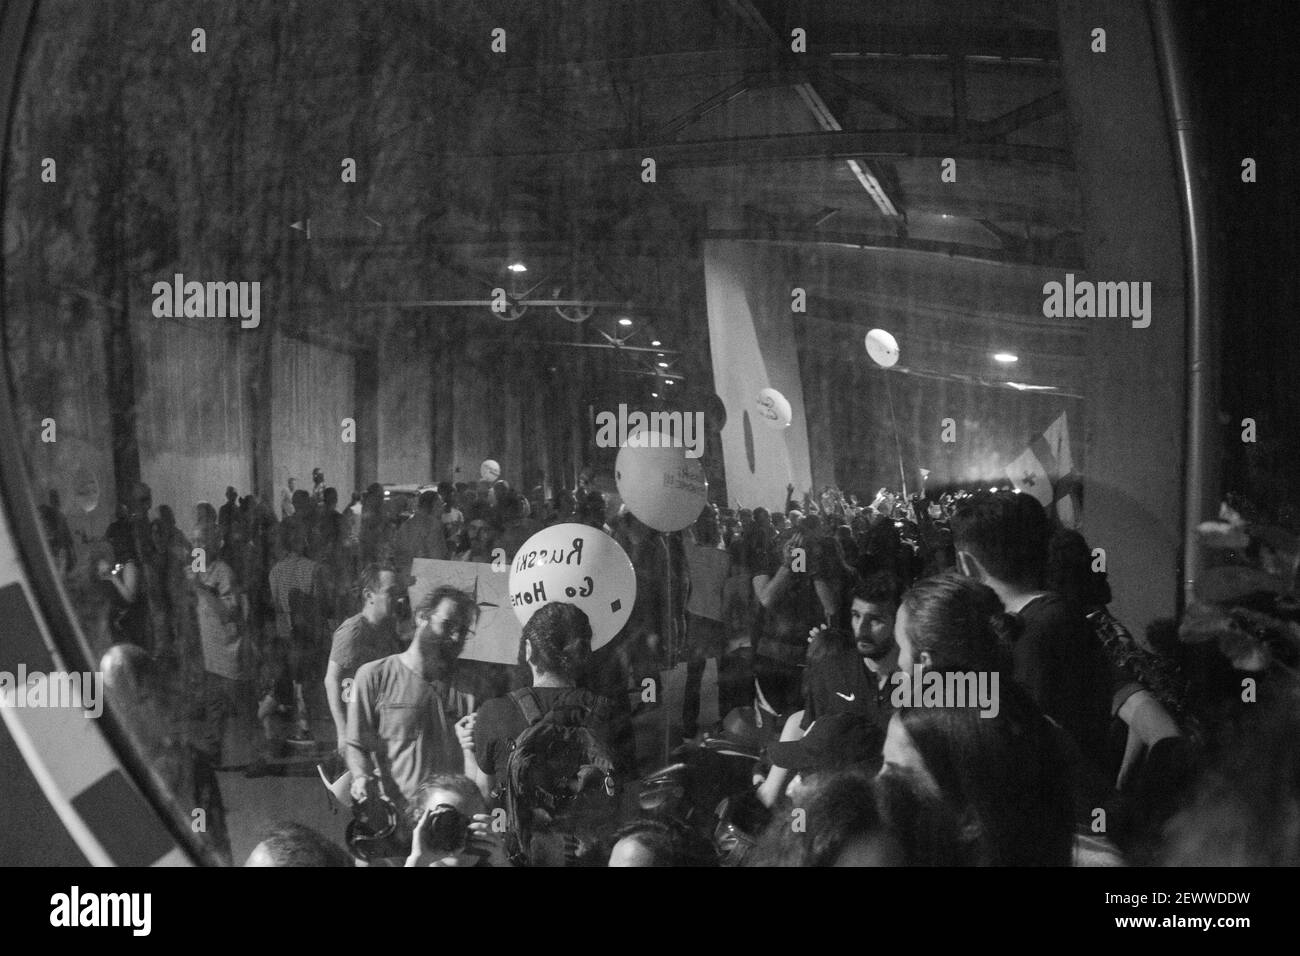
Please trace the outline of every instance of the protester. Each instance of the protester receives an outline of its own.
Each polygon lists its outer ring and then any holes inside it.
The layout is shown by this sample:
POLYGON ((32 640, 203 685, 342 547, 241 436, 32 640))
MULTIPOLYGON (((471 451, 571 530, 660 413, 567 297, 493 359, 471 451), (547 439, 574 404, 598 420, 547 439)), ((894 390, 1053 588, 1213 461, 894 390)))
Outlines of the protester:
POLYGON ((531 686, 485 702, 478 711, 462 720, 456 727, 463 753, 465 774, 476 782, 485 798, 493 798, 515 739, 536 720, 530 720, 523 704, 529 701, 539 717, 558 707, 578 707, 589 713, 583 724, 612 747, 621 734, 615 720, 613 703, 576 684, 591 654, 591 628, 586 614, 575 605, 558 602, 544 605, 535 612, 523 629, 521 654, 531 673, 531 686))
POLYGON ((462 759, 455 724, 476 710, 473 696, 460 688, 455 665, 478 611, 470 594, 445 585, 430 591, 412 610, 416 629, 410 644, 403 652, 364 664, 357 670, 347 716, 346 763, 353 776, 351 790, 354 801, 373 799, 381 792, 402 810, 412 801, 420 784, 432 773, 461 771, 462 759))
POLYGON ((346 744, 347 710, 353 695, 354 680, 357 672, 364 664, 400 653, 401 649, 395 625, 399 602, 405 599, 406 589, 399 585, 397 576, 391 568, 373 564, 363 570, 358 583, 364 606, 358 613, 346 619, 334 632, 324 678, 325 694, 335 726, 338 751, 344 752, 346 744))
POLYGON ((321 678, 322 645, 329 630, 329 620, 333 613, 333 589, 324 566, 306 557, 309 530, 304 513, 299 513, 298 520, 286 522, 284 529, 286 554, 269 572, 271 597, 275 607, 277 636, 287 657, 288 677, 292 683, 293 703, 296 712, 297 730, 292 739, 301 743, 312 742, 311 712, 308 688, 317 685, 321 678))
POLYGON ((1044 588, 1050 530, 1044 509, 1031 495, 1002 492, 979 494, 959 504, 952 517, 953 539, 960 571, 987 585, 998 595, 1007 612, 1018 615, 1024 627, 1013 647, 1013 676, 1041 708, 1072 735, 1082 752, 1099 768, 1107 768, 1113 763, 1108 750, 1108 729, 1113 695, 1126 680, 1114 671, 1079 609, 1044 588))

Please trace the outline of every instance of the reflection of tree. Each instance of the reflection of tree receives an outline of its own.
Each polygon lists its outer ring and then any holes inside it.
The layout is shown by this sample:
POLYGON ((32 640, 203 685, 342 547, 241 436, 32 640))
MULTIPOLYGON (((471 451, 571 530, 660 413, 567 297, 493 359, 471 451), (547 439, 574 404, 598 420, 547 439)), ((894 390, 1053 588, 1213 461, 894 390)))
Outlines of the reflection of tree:
MULTIPOLYGON (((188 23, 166 4, 135 0, 90 5, 54 0, 42 4, 22 89, 6 213, 29 223, 25 245, 8 261, 7 296, 22 308, 6 330, 20 399, 29 417, 97 395, 98 421, 82 423, 89 439, 112 439, 117 491, 139 474, 138 396, 148 373, 136 343, 159 320, 195 328, 203 319, 160 320, 151 316, 152 283, 181 271, 189 279, 262 282, 263 324, 254 332, 229 327, 227 348, 244 352, 248 403, 265 413, 274 329, 357 342, 356 318, 306 304, 413 292, 421 277, 379 256, 376 243, 312 244, 288 228, 290 222, 323 216, 356 236, 372 229, 365 216, 417 228, 446 204, 439 197, 445 177, 418 147, 424 139, 466 142, 464 114, 450 105, 471 91, 466 83, 427 81, 430 65, 446 68, 451 57, 429 6, 343 2, 329 6, 260 0, 220 6, 188 23), (46 155, 58 160, 58 184, 39 183, 39 161, 46 155), (360 171, 356 185, 340 182, 340 160, 355 157, 360 171), (207 53, 192 52, 190 30, 205 29, 207 53), (60 351, 71 341, 92 353, 79 361, 60 351), (89 360, 103 347, 103 382, 89 360), (89 379, 65 374, 80 364, 89 379)), ((256 462, 269 460, 269 426, 254 425, 251 455, 256 462)))

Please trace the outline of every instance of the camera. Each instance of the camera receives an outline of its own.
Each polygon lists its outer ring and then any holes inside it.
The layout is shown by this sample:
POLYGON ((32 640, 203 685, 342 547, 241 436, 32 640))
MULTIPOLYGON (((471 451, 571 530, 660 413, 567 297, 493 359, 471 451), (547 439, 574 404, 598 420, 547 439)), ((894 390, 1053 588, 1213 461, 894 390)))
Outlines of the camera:
POLYGON ((452 853, 462 851, 466 846, 470 821, 468 817, 455 808, 445 804, 440 804, 429 813, 427 845, 431 850, 452 853))

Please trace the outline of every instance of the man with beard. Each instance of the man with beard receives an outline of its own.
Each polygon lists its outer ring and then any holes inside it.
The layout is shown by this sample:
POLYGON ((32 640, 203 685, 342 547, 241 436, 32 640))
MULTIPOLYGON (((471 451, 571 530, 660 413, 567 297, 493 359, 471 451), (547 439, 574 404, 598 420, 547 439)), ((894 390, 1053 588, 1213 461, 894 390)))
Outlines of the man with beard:
MULTIPOLYGON (((790 715, 780 736, 783 743, 801 740, 818 719, 834 714, 853 714, 877 749, 883 742, 892 714, 890 677, 898 670, 899 649, 894 637, 894 625, 902 590, 899 578, 888 572, 877 572, 862 580, 852 591, 850 609, 851 633, 824 627, 813 628, 804 683, 803 710, 790 715)), ((774 806, 785 790, 791 769, 775 762, 757 791, 764 806, 774 806)))
POLYGON ((897 669, 899 650, 893 634, 895 618, 901 595, 901 583, 890 572, 877 572, 867 577, 853 590, 850 609, 851 634, 823 629, 815 636, 809 651, 809 663, 805 683, 804 715, 801 725, 805 730, 820 717, 839 712, 864 712, 884 731, 892 714, 890 677, 897 669))
POLYGON ((470 595, 448 585, 435 588, 412 609, 416 632, 405 651, 362 665, 356 674, 348 710, 346 763, 353 776, 351 790, 353 801, 362 802, 382 791, 403 813, 424 780, 434 773, 458 773, 462 766, 461 748, 454 728, 458 720, 474 712, 477 703, 456 676, 454 667, 474 622, 478 608, 470 595))

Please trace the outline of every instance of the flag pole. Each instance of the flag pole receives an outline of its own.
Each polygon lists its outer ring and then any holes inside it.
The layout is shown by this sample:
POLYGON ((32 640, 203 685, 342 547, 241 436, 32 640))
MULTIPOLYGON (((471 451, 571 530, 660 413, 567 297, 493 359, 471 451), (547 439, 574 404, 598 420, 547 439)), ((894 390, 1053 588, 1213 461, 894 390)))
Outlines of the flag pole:
POLYGON ((892 426, 898 461, 904 501, 909 501, 907 485, 901 450, 901 446, 898 433, 898 429, 891 384, 887 372, 886 386, 891 415, 892 426))

